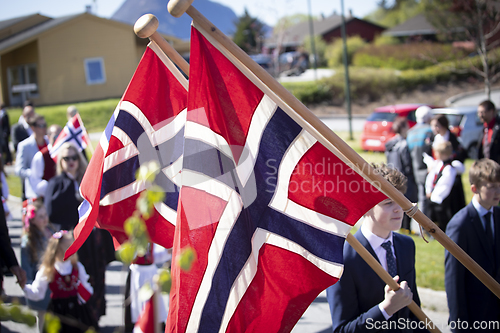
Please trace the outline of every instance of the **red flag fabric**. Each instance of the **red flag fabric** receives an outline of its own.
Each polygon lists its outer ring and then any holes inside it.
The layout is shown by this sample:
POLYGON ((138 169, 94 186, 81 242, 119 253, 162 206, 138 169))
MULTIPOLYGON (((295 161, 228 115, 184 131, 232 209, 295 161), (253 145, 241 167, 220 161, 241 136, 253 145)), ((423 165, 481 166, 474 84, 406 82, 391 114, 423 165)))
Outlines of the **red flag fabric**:
POLYGON ((176 258, 187 245, 195 250, 197 258, 189 272, 183 271, 175 261, 172 267, 172 286, 166 332, 289 332, 319 293, 339 279, 343 270, 343 243, 352 226, 370 209, 386 197, 345 163, 341 155, 336 155, 322 145, 298 123, 282 110, 272 92, 262 91, 193 26, 191 37, 190 74, 181 189, 173 251, 176 258))
POLYGON ((137 169, 144 163, 156 160, 161 169, 154 182, 163 188, 166 194, 163 202, 155 205, 154 211, 145 223, 152 241, 166 248, 172 247, 180 182, 179 178, 182 161, 183 143, 187 101, 187 81, 155 44, 151 43, 147 48, 132 79, 108 124, 103 134, 81 183, 81 194, 84 200, 79 209, 80 220, 75 229, 75 241, 67 252, 66 257, 76 252, 86 239, 94 226, 107 229, 115 239, 115 244, 124 242, 127 238, 123 228, 124 221, 136 211, 136 201, 142 192, 146 190, 146 184, 135 179, 137 169))
POLYGON ((145 303, 143 311, 140 316, 134 327, 133 333, 155 333, 155 318, 154 299, 154 295, 145 303))
POLYGON ((57 160, 57 155, 61 147, 65 142, 69 142, 73 144, 78 150, 80 152, 90 145, 90 139, 81 119, 79 114, 77 114, 71 118, 64 127, 52 146, 49 150, 51 158, 55 161, 57 160))

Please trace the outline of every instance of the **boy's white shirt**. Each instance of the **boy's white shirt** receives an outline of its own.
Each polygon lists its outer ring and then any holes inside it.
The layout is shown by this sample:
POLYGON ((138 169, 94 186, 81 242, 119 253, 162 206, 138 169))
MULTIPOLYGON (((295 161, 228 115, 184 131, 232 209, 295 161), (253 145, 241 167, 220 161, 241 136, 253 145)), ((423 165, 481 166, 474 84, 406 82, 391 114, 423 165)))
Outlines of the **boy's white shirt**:
MULTIPOLYGON (((381 245, 387 241, 390 241, 393 254, 396 259, 393 238, 393 232, 391 231, 388 238, 384 239, 374 234, 367 228, 364 222, 361 226, 361 231, 364 237, 365 237, 377 256, 380 263, 384 270, 388 271, 387 262, 386 251, 381 245)), ((391 317, 379 303, 379 309, 386 320, 390 319, 391 317)))
MULTIPOLYGON (((25 284, 24 291, 26 298, 34 301, 38 301, 44 299, 49 283, 47 276, 43 274, 43 266, 41 266, 36 275, 34 280, 32 284, 25 284)), ((82 285, 87 289, 90 294, 93 294, 93 288, 89 282, 89 276, 86 271, 83 265, 79 262, 77 262, 78 271, 79 279, 82 285)), ((57 271, 62 275, 68 275, 72 272, 73 266, 70 260, 62 262, 57 260, 54 266, 57 271)))
POLYGON ((426 194, 431 193, 430 200, 435 203, 440 204, 448 197, 451 192, 458 170, 455 167, 456 164, 459 169, 463 170, 463 164, 457 160, 452 162, 453 167, 449 165, 445 166, 440 177, 437 182, 433 190, 433 184, 435 176, 439 173, 440 170, 443 165, 443 161, 439 160, 436 160, 433 165, 426 178, 425 186, 426 194))

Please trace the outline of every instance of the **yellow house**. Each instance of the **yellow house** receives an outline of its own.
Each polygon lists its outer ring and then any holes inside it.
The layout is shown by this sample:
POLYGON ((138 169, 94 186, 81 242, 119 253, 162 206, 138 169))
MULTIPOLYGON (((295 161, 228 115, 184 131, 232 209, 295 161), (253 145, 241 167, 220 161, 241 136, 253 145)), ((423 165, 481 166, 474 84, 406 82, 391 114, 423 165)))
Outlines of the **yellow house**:
MULTIPOLYGON (((138 38, 133 31, 133 26, 112 20, 98 17, 88 13, 84 13, 55 19, 38 14, 0 21, 0 102, 10 105, 21 105, 26 99, 30 99, 37 105, 59 104, 119 97, 123 94, 147 45, 148 40, 138 38)), ((172 36, 163 36, 180 54, 189 53, 189 43, 172 36)))

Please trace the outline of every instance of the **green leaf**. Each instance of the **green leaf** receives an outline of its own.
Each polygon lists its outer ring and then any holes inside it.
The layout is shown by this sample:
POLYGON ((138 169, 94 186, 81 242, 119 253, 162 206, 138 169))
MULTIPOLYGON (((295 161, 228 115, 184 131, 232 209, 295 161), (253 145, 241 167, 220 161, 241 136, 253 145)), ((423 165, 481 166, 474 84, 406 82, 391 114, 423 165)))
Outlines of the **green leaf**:
POLYGON ((159 281, 158 282, 162 292, 169 293, 171 289, 172 280, 170 271, 167 269, 160 269, 158 272, 159 277, 159 281))
POLYGON ((136 250, 135 246, 129 242, 124 242, 121 246, 118 252, 120 256, 121 261, 125 263, 130 264, 133 260, 135 256, 136 250))
POLYGON ((45 315, 45 328, 47 332, 48 333, 57 333, 59 332, 61 328, 61 324, 59 318, 48 312, 45 315))
POLYGON ((191 268, 193 264, 196 259, 196 253, 192 247, 189 246, 182 249, 181 252, 179 259, 179 265, 181 269, 185 271, 189 271, 191 268))

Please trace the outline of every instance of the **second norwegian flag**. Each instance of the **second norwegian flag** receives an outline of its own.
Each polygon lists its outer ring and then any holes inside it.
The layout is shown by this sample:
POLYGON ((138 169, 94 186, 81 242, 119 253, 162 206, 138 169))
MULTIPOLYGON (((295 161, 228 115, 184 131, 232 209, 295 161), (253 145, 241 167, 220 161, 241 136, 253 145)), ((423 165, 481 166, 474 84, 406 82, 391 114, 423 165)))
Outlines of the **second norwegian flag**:
POLYGON ((81 184, 81 193, 84 200, 79 209, 80 220, 75 229, 75 241, 66 254, 67 257, 77 251, 86 239, 94 226, 107 229, 119 244, 128 239, 123 229, 124 221, 135 213, 137 199, 145 189, 145 182, 136 180, 136 172, 141 164, 151 161, 156 161, 161 169, 155 180, 155 184, 161 186, 165 192, 165 200, 155 205, 154 212, 145 223, 152 241, 167 248, 172 247, 174 228, 177 216, 177 206, 179 191, 187 100, 187 81, 156 45, 152 42, 147 48, 129 85, 108 124, 95 151, 81 184))

